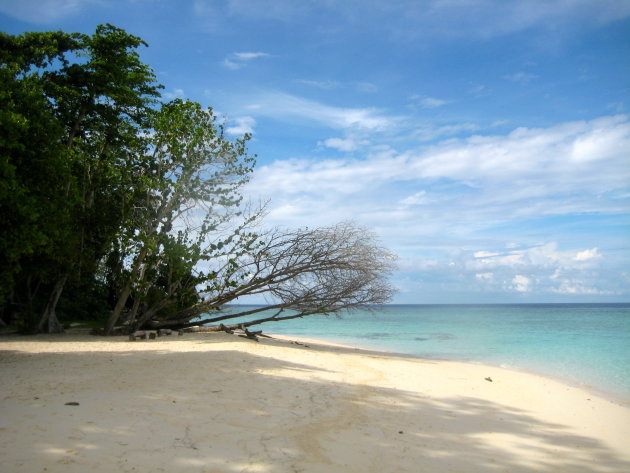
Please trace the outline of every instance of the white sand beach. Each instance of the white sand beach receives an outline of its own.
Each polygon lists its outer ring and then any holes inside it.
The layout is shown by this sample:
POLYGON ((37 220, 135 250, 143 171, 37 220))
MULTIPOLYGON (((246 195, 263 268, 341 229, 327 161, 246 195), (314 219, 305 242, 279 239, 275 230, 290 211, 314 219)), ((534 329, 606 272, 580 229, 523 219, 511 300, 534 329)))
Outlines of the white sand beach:
POLYGON ((537 375, 481 365, 418 359, 300 340, 305 346, 283 339, 261 339, 261 343, 222 333, 198 333, 132 342, 122 337, 105 338, 82 335, 0 337, 0 471, 16 473, 209 472, 375 472, 518 472, 625 473, 630 471, 630 406, 603 398, 593 393, 537 375))

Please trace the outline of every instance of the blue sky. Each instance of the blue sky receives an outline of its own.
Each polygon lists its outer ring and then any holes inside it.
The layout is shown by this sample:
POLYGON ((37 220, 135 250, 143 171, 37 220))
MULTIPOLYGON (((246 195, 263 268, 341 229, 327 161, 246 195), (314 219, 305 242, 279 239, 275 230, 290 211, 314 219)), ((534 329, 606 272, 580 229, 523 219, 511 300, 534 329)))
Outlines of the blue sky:
POLYGON ((143 38, 150 45, 140 53, 165 86, 165 97, 186 97, 214 107, 225 118, 229 134, 253 133, 250 150, 258 155, 258 169, 246 192, 253 200, 271 198, 266 224, 292 227, 326 225, 349 219, 372 229, 401 260, 392 281, 399 290, 396 303, 550 302, 630 301, 630 0, 199 0, 193 1, 123 0, 0 0, 0 27, 11 34, 37 30, 94 31, 96 24, 109 22, 143 38))

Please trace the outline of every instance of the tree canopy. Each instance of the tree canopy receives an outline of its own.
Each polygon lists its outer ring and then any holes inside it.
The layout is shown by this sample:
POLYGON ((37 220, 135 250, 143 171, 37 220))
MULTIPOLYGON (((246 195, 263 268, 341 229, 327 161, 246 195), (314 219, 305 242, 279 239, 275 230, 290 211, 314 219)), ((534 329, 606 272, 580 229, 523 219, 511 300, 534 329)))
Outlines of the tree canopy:
POLYGON ((369 231, 349 223, 318 229, 258 231, 263 210, 247 210, 240 191, 254 170, 255 158, 247 152, 248 135, 231 141, 213 111, 189 100, 162 101, 154 71, 140 60, 139 48, 147 45, 139 38, 111 25, 100 25, 93 35, 60 32, 28 33, 16 37, 0 32, 0 217, 4 223, 0 230, 0 322, 27 331, 62 331, 64 321, 81 319, 101 324, 107 334, 120 327, 129 332, 144 327, 180 327, 198 323, 212 323, 239 315, 253 315, 264 309, 275 311, 247 323, 281 320, 320 313, 329 314, 363 305, 388 302, 393 290, 386 280, 393 267, 393 258, 369 231), (246 314, 232 311, 230 316, 217 311, 247 295, 265 295, 268 304, 246 314))

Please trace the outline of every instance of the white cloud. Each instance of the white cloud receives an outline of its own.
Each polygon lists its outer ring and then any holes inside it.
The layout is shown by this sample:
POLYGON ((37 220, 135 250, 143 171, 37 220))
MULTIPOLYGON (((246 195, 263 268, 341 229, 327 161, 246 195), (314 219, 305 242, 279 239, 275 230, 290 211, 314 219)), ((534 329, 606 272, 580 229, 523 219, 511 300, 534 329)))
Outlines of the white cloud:
POLYGON ((529 292, 531 288, 531 280, 527 277, 519 274, 515 276, 512 280, 513 285, 512 288, 519 292, 529 292))
POLYGON ((485 251, 476 251, 478 252, 474 252, 473 255, 476 258, 486 258, 498 256, 500 253, 485 251))
POLYGON ((419 100, 419 102, 423 108, 437 108, 445 105, 449 103, 449 102, 450 101, 441 99, 429 97, 424 97, 419 100))
POLYGON ((171 100, 184 97, 185 94, 183 89, 179 88, 175 89, 171 92, 163 92, 162 95, 165 99, 171 100))
POLYGON ((598 253, 598 248, 594 248, 582 251, 581 251, 576 254, 574 258, 575 261, 586 261, 601 257, 601 254, 598 253))
POLYGON ((284 120, 292 120, 299 118, 332 128, 348 130, 382 131, 391 127, 400 119, 385 115, 382 111, 372 108, 346 108, 328 105, 293 95, 280 92, 266 92, 255 97, 245 108, 257 114, 284 120))
POLYGON ((267 53, 261 52, 237 52, 233 53, 224 59, 222 63, 227 69, 237 70, 245 67, 247 63, 255 59, 268 57, 271 56, 267 53))
POLYGON ((258 58, 267 57, 270 55, 268 53, 258 52, 239 52, 237 53, 233 53, 233 56, 238 60, 243 61, 247 61, 258 58))
POLYGON ((324 140, 323 145, 329 148, 337 149, 341 151, 350 152, 358 149, 360 143, 353 139, 349 138, 345 139, 339 138, 331 138, 324 140))
POLYGON ((490 272, 485 272, 487 273, 479 273, 475 274, 475 278, 481 281, 488 282, 493 281, 494 279, 494 274, 490 272))
POLYGON ((226 133, 234 135, 242 135, 246 133, 253 134, 255 130, 252 128, 256 125, 256 121, 253 117, 245 116, 244 117, 240 117, 230 121, 230 122, 234 122, 234 125, 226 128, 226 133))
MULTIPOLYGON (((468 137, 401 152, 388 147, 355 148, 353 158, 318 160, 305 159, 281 160, 259 167, 247 189, 254 198, 272 198, 267 221, 269 225, 305 226, 324 225, 351 218, 378 231, 387 246, 399 254, 409 267, 419 268, 424 258, 439 261, 430 271, 468 282, 471 288, 483 282, 484 291, 516 291, 530 294, 589 294, 590 288, 624 293, 616 270, 610 268, 624 265, 603 253, 604 241, 596 246, 587 237, 575 233, 573 242, 563 249, 555 241, 540 242, 530 234, 523 235, 519 222, 579 214, 617 215, 627 213, 630 176, 627 160, 630 150, 630 123, 626 117, 614 116, 583 122, 569 122, 542 129, 517 129, 504 135, 468 137), (592 160, 575 159, 576 142, 591 145, 592 160), (602 277, 608 281, 607 286, 598 286, 602 277), (490 239, 492 244, 482 244, 483 239, 490 239), (501 229, 501 237, 495 235, 497 227, 501 229), (492 273, 494 277, 475 276, 492 273)), ((356 137, 331 139, 327 144, 351 150, 356 137)), ((370 142, 378 141, 379 133, 370 133, 370 142)))
POLYGON ((427 192, 423 190, 411 195, 401 200, 400 203, 405 206, 411 206, 424 205, 430 202, 430 200, 427 196, 427 192))
MULTIPOLYGON (((397 213, 400 201, 406 197, 395 190, 404 184, 432 192, 433 206, 425 210, 422 218, 460 229, 481 228, 514 219, 588 212, 624 212, 627 207, 621 189, 627 189, 630 175, 627 157, 630 150, 630 122, 623 116, 600 118, 589 122, 570 122, 543 129, 517 129, 507 135, 470 137, 446 142, 412 151, 398 152, 390 148, 362 155, 361 159, 330 159, 323 162, 307 160, 278 161, 258 169, 253 184, 256 191, 282 199, 284 190, 294 195, 302 190, 327 195, 318 205, 323 215, 329 211, 322 206, 327 202, 337 209, 346 209, 349 216, 358 214, 355 205, 367 208, 388 210, 407 225, 414 214, 397 213), (594 159, 584 160, 575 151, 588 142, 594 159), (436 185, 441 180, 452 182, 450 186, 436 185), (356 200, 346 200, 347 193, 354 193, 356 200), (292 184, 299 182, 306 187, 292 184)), ((341 128, 354 126, 358 128, 385 127, 391 120, 373 111, 334 108, 290 96, 281 95, 274 105, 269 97, 256 112, 282 117, 293 114, 341 128)), ((347 150, 355 148, 354 138, 334 138, 326 144, 347 150)), ((510 255, 512 262, 519 257, 510 255)))
POLYGON ((569 295, 609 295, 614 293, 612 291, 602 290, 592 287, 585 286, 582 281, 577 281, 573 279, 565 279, 561 281, 559 286, 551 289, 552 292, 560 294, 569 295))

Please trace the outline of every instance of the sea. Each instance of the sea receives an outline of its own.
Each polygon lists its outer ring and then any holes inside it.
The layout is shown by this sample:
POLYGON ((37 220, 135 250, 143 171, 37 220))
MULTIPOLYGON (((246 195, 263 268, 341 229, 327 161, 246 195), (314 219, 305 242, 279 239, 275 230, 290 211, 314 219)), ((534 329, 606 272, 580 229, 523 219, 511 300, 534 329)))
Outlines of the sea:
MULTIPOLYGON (((630 402, 630 303, 605 303, 601 304, 503 304, 481 305, 382 305, 344 313, 340 317, 315 315, 286 321, 266 323, 252 328, 266 333, 318 339, 360 347, 432 359, 453 360, 493 365, 508 368, 535 372, 608 395, 624 402, 630 402)), ((230 306, 227 311, 250 310, 253 306, 230 306)))

